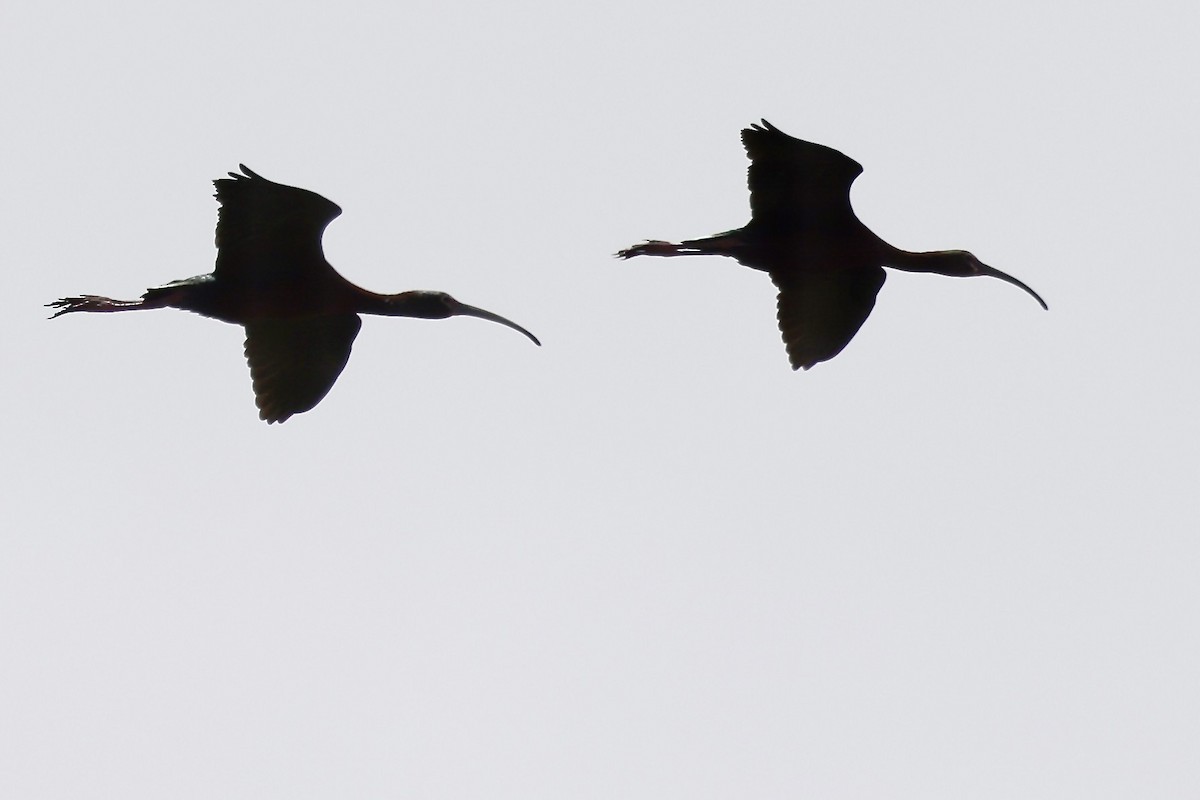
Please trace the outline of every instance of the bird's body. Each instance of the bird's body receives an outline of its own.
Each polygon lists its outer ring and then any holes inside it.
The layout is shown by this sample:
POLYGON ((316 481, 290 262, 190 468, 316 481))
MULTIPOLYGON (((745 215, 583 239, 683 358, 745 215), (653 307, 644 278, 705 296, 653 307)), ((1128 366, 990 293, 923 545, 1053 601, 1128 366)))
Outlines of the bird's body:
POLYGON ((442 292, 412 291, 388 296, 368 291, 348 282, 325 261, 321 241, 324 228, 342 212, 338 206, 313 192, 272 182, 242 166, 243 173, 214 181, 220 208, 216 233, 217 257, 214 272, 149 289, 138 301, 121 301, 93 295, 64 298, 48 305, 59 309, 54 316, 72 312, 110 312, 172 307, 246 327, 246 350, 260 417, 272 424, 313 408, 327 394, 347 362, 364 314, 440 319, 458 315, 474 316, 503 324, 540 343, 530 332, 501 316, 461 303, 442 292))
POLYGON ((1000 278, 1027 291, 1045 308, 1045 303, 1032 289, 1011 276, 987 266, 966 251, 956 250, 915 253, 897 249, 876 236, 857 218, 850 204, 850 186, 863 167, 837 150, 790 137, 765 121, 742 131, 742 139, 751 163, 749 174, 751 221, 744 227, 706 238, 675 243, 653 240, 618 252, 619 258, 638 256, 725 255, 748 267, 767 272, 778 288, 778 321, 793 369, 806 369, 837 356, 868 318, 885 278, 883 267, 961 277, 984 275, 1000 278))

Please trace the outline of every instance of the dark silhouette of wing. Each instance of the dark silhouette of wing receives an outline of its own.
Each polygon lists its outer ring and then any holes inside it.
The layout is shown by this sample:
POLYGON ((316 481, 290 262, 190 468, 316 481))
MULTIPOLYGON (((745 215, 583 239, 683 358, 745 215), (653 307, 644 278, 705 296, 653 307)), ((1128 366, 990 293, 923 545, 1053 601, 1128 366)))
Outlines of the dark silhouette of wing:
POLYGON ((878 293, 886 280, 882 266, 853 268, 837 268, 771 273, 772 279, 778 288, 778 322, 793 369, 808 369, 839 354, 855 335, 872 311, 878 293))
POLYGON ((218 279, 250 282, 279 280, 294 276, 296 272, 332 270, 325 261, 321 242, 323 231, 342 211, 337 205, 314 192, 273 182, 258 175, 243 165, 238 165, 244 174, 229 173, 230 177, 215 180, 216 197, 220 204, 216 234, 218 253, 214 273, 218 279))
POLYGON ((849 204, 850 185, 863 169, 858 163, 836 150, 788 136, 765 120, 742 131, 742 140, 751 162, 748 178, 752 216, 751 226, 771 230, 786 230, 804 227, 845 226, 857 221, 849 204))
POLYGON ((245 354, 250 367, 253 387, 260 418, 270 423, 283 422, 291 416, 311 409, 325 397, 348 362, 353 342, 361 327, 361 320, 357 314, 340 314, 306 318, 260 320, 246 324, 245 354))

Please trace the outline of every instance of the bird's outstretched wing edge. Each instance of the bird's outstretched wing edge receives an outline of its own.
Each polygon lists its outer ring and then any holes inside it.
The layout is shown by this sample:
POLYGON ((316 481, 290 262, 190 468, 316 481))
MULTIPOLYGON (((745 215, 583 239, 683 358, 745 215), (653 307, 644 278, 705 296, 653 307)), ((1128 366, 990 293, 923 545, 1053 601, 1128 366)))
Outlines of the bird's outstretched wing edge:
POLYGON ((356 314, 337 314, 310 318, 258 320, 246 324, 245 354, 250 368, 253 388, 260 418, 268 423, 283 422, 293 415, 310 410, 326 396, 347 364, 353 343, 361 327, 361 318, 356 314))
POLYGON ((270 181, 243 165, 239 165, 244 174, 230 172, 228 177, 214 180, 215 196, 220 204, 214 240, 218 249, 217 272, 265 269, 285 260, 293 264, 323 264, 322 235, 329 223, 342 213, 340 207, 315 192, 270 181))
POLYGON ((846 224, 853 216, 849 198, 851 184, 863 170, 860 164, 837 150, 790 136, 763 120, 741 131, 742 141, 751 163, 748 172, 752 217, 756 224, 778 228, 812 225, 846 224))
POLYGON ((887 276, 881 266, 856 268, 832 268, 784 274, 771 273, 772 280, 778 288, 777 317, 780 330, 793 370, 808 369, 839 354, 857 333, 873 309, 877 296, 887 276))

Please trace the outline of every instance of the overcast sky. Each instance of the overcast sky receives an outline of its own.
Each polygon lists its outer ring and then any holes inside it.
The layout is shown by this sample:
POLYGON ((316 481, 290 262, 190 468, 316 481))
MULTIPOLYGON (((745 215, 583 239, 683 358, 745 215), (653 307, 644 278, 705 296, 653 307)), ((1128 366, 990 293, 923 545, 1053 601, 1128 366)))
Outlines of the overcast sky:
POLYGON ((1106 798, 1191 796, 1200 784, 1200 500, 1197 357, 1200 13, 1193 3, 730 2, 302 3, 11 2, 0 26, 4 119, 0 204, 5 222, 0 567, 0 796, 30 800, 250 798, 1106 798), (147 287, 212 270, 216 208, 210 181, 243 162, 270 179, 319 191, 345 209, 326 234, 326 256, 351 281, 380 292, 436 288, 520 322, 545 346, 486 321, 367 318, 343 377, 317 409, 272 427, 257 420, 239 328, 176 311, 47 319, 46 301, 82 292, 134 299, 147 287), (691 238, 741 226, 749 217, 740 129, 763 116, 790 134, 838 148, 865 166, 851 196, 860 218, 904 249, 964 248, 1033 286, 1051 310, 1001 281, 892 273, 864 329, 836 360, 793 374, 775 325, 775 291, 767 277, 722 258, 613 260, 614 251, 646 238, 691 238))

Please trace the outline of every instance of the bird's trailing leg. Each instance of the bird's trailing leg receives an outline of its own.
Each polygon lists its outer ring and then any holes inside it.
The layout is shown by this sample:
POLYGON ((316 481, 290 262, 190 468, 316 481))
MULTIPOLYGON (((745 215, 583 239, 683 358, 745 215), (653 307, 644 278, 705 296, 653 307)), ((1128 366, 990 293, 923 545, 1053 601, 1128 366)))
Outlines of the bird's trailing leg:
POLYGON ((736 236, 729 234, 721 234, 708 238, 684 241, 677 244, 659 240, 651 240, 620 251, 615 256, 625 259, 641 255, 665 256, 704 255, 732 255, 741 241, 736 236))
POLYGON ((160 308, 168 304, 159 298, 144 298, 134 301, 123 301, 95 295, 83 295, 74 297, 63 298, 47 304, 47 307, 59 309, 52 315, 51 319, 67 313, 84 311, 89 312, 111 312, 160 308))
POLYGON ((615 256, 626 259, 641 255, 668 256, 684 255, 690 254, 682 250, 682 245, 660 240, 651 240, 619 251, 615 256))

